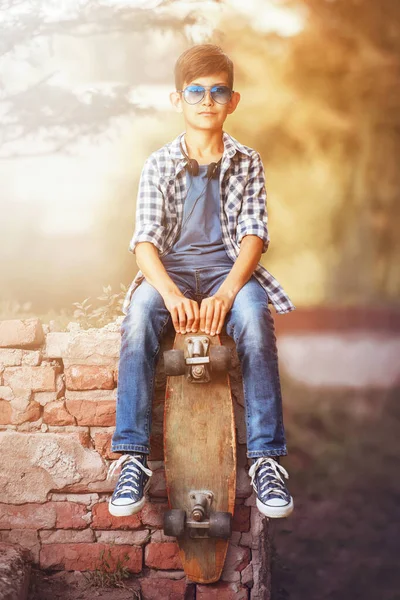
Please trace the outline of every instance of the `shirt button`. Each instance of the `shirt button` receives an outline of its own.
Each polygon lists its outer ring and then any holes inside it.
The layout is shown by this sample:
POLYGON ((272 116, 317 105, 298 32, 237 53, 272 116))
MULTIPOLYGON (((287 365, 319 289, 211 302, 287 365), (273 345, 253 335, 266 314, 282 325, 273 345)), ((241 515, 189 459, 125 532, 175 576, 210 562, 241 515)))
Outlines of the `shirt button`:
POLYGON ((174 181, 172 178, 170 181, 169 179, 169 183, 171 186, 174 182, 174 181))

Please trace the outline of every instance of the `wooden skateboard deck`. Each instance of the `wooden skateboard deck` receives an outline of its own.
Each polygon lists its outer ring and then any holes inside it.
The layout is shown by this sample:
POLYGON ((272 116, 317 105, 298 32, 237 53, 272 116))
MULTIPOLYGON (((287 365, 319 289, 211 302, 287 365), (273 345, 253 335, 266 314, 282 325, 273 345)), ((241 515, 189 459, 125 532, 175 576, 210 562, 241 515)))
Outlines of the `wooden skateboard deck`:
MULTIPOLYGON (((209 502, 211 496, 211 504, 205 503, 209 516, 217 511, 233 514, 234 510, 236 490, 236 443, 234 414, 228 372, 212 372, 212 358, 210 368, 211 381, 198 383, 189 382, 186 375, 169 375, 167 379, 164 421, 164 456, 169 509, 183 509, 192 525, 185 528, 182 535, 177 536, 180 557, 186 574, 191 581, 201 583, 211 583, 219 580, 224 565, 229 539, 207 535, 212 530, 193 528, 193 491, 205 490, 209 502)), ((222 349, 219 337, 196 333, 197 334, 175 334, 174 350, 184 350, 185 358, 189 357, 187 343, 191 343, 195 338, 208 339, 209 347, 218 346, 222 349)), ((213 514, 214 520, 219 515, 213 514)))

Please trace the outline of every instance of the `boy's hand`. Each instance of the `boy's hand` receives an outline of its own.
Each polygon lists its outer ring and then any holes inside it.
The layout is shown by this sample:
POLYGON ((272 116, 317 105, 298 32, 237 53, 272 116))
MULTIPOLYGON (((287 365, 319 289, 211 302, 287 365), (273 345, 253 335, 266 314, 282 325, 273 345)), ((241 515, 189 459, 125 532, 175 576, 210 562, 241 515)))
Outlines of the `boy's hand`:
POLYGON ((174 292, 169 292, 164 298, 165 305, 171 315, 173 324, 176 332, 184 334, 192 332, 196 332, 199 326, 200 312, 198 303, 194 300, 185 297, 183 294, 174 292))
POLYGON ((202 300, 200 308, 200 329, 207 334, 211 333, 211 335, 220 334, 227 314, 233 305, 234 299, 226 294, 219 291, 215 294, 202 300))

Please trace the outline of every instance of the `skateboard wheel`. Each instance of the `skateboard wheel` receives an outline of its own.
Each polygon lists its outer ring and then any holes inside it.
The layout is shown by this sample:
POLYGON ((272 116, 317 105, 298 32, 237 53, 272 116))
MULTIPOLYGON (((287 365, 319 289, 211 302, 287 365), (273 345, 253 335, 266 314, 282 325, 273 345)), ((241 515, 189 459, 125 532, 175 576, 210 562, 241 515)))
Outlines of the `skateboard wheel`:
POLYGON ((164 534, 166 535, 178 537, 184 535, 186 516, 186 511, 179 509, 171 509, 164 512, 164 534))
POLYGON ((210 514, 209 523, 209 537, 215 537, 228 538, 231 536, 232 524, 232 516, 230 512, 217 511, 210 514))
POLYGON ((209 351, 211 368, 213 371, 222 372, 228 371, 231 365, 231 352, 229 348, 225 346, 211 346, 209 351))
POLYGON ((186 364, 184 354, 185 353, 181 350, 172 349, 164 352, 164 362, 165 374, 170 376, 174 376, 181 375, 185 374, 186 368, 186 364))

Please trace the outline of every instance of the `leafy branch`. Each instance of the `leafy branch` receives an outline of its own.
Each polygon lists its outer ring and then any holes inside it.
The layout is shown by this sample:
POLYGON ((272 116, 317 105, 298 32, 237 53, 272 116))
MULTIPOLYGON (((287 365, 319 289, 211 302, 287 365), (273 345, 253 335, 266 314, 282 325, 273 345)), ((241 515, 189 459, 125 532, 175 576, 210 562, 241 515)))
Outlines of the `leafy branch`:
POLYGON ((114 320, 121 315, 123 302, 128 289, 126 285, 120 283, 121 292, 113 293, 111 285, 103 286, 103 295, 96 298, 104 304, 93 308, 93 304, 89 304, 90 297, 83 300, 81 303, 77 302, 73 303, 76 308, 73 315, 75 319, 83 329, 92 328, 99 328, 114 320))

